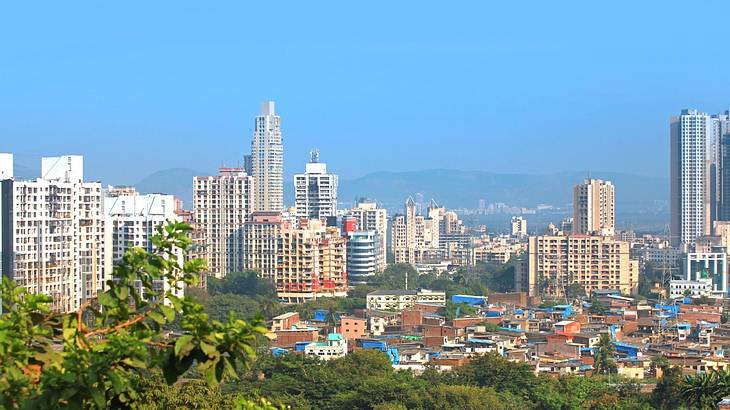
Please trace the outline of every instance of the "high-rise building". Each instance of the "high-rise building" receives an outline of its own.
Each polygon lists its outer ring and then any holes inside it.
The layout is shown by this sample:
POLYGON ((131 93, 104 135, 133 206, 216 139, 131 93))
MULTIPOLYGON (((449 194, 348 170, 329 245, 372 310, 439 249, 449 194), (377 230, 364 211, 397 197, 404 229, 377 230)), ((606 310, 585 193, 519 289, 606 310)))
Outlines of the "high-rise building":
POLYGON ((628 242, 618 241, 607 235, 557 235, 530 236, 528 247, 528 266, 527 277, 520 281, 523 287, 522 291, 528 292, 530 296, 542 295, 563 296, 565 288, 575 284, 581 285, 589 296, 593 290, 604 289, 618 289, 624 294, 634 294, 638 291, 639 271, 639 261, 630 258, 628 242))
POLYGON ((83 181, 83 156, 44 157, 41 162, 41 178, 31 181, 12 180, 12 156, 4 155, 1 159, 0 169, 4 169, 0 201, 0 228, 2 240, 2 274, 13 279, 31 293, 50 295, 53 300, 52 307, 55 311, 68 312, 77 310, 84 301, 96 297, 98 292, 103 291, 111 270, 105 259, 105 232, 101 183, 83 181))
POLYGON ((523 237, 527 235, 527 220, 520 216, 515 216, 511 218, 511 235, 518 237, 523 237))
POLYGON ((243 168, 220 168, 218 176, 196 176, 193 180, 193 209, 196 231, 194 237, 196 248, 196 256, 206 259, 208 266, 208 274, 220 278, 231 272, 242 271, 244 267, 243 250, 243 227, 251 212, 255 198, 253 177, 247 176, 243 168))
POLYGON ((378 237, 378 244, 379 250, 377 253, 376 268, 376 272, 382 272, 386 267, 386 256, 387 248, 388 226, 387 213, 386 209, 378 207, 375 202, 363 201, 358 203, 356 207, 351 210, 348 214, 356 219, 358 230, 367 231, 375 231, 378 237))
POLYGON ((346 251, 348 280, 351 282, 365 279, 376 274, 379 270, 378 263, 380 259, 380 237, 375 231, 356 230, 351 232, 346 232, 347 238, 346 251))
MULTIPOLYGON (((116 264, 126 252, 135 246, 151 252, 155 250, 151 237, 157 233, 157 228, 170 221, 176 221, 180 220, 176 212, 176 199, 173 195, 155 194, 140 195, 133 187, 110 187, 107 191, 104 200, 104 208, 106 231, 106 247, 105 254, 110 260, 110 264, 116 264)), ((170 290, 170 284, 166 279, 154 280, 155 290, 161 294, 170 290)), ((179 281, 172 293, 180 297, 184 295, 184 282, 179 281)), ((182 251, 178 249, 178 263, 182 263, 182 251)), ((139 291, 142 283, 138 283, 139 291)))
POLYGON ((254 180, 254 211, 265 211, 282 212, 284 208, 283 199, 283 142, 281 130, 281 118, 275 113, 275 104, 272 100, 262 103, 261 114, 255 118, 255 126, 252 141, 250 166, 254 180))
POLYGON ((325 226, 321 220, 300 220, 300 227, 295 227, 289 224, 283 226, 277 242, 277 263, 276 286, 279 299, 288 303, 299 303, 319 297, 346 296, 347 292, 346 249, 346 239, 341 236, 339 228, 325 226))
POLYGON ((730 191, 725 186, 730 186, 727 156, 724 138, 730 130, 730 112, 714 116, 692 109, 684 109, 680 115, 671 118, 670 149, 670 174, 671 194, 670 198, 671 218, 670 224, 672 244, 676 246, 681 244, 692 245, 696 238, 710 233, 713 221, 725 218, 730 205, 730 191))
POLYGON ((296 216, 301 218, 318 219, 336 216, 337 202, 338 176, 334 174, 327 173, 326 164, 319 162, 319 152, 314 149, 311 153, 310 162, 306 164, 305 173, 294 175, 296 216))
POLYGON ((614 186, 610 181, 606 181, 591 178, 585 180, 583 184, 575 185, 573 192, 573 233, 582 234, 613 235, 615 227, 615 197, 614 186))
POLYGON ((270 280, 274 284, 279 300, 288 303, 298 303, 319 297, 346 296, 347 284, 346 257, 346 239, 341 236, 338 228, 325 226, 321 220, 300 219, 298 228, 291 220, 282 218, 281 213, 265 212, 254 212, 244 227, 244 255, 246 270, 255 270, 260 277, 270 280))
POLYGON ((404 215, 396 215, 393 220, 391 228, 391 244, 396 263, 408 263, 413 264, 422 263, 434 257, 440 256, 439 237, 440 222, 444 212, 443 208, 438 207, 435 202, 431 201, 427 209, 428 215, 424 216, 417 213, 417 204, 410 196, 406 201, 404 215))

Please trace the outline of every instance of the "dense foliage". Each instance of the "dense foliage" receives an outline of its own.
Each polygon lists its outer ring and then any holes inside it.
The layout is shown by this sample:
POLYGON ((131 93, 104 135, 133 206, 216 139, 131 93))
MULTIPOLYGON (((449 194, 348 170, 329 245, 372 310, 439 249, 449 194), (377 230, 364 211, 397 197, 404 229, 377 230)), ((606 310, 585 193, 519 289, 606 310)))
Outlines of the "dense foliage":
POLYGON ((176 297, 173 291, 183 284, 193 285, 205 267, 205 261, 194 259, 183 262, 178 252, 185 253, 192 243, 187 234, 191 227, 181 223, 171 223, 159 228, 152 241, 156 251, 148 252, 140 248, 134 248, 126 253, 113 272, 114 279, 107 282, 107 290, 82 304, 78 310, 70 314, 58 314, 51 311, 49 296, 30 294, 13 282, 4 278, 0 292, 3 313, 0 317, 0 408, 80 408, 143 407, 143 392, 136 387, 135 381, 156 372, 160 375, 160 385, 172 384, 193 367, 207 386, 215 386, 224 380, 238 377, 237 369, 249 365, 254 357, 257 337, 266 331, 258 319, 247 322, 230 315, 223 321, 211 320, 200 305, 188 297, 176 297), (170 334, 161 330, 177 318, 181 334, 170 334), (166 281, 169 290, 162 292, 154 281, 166 281))

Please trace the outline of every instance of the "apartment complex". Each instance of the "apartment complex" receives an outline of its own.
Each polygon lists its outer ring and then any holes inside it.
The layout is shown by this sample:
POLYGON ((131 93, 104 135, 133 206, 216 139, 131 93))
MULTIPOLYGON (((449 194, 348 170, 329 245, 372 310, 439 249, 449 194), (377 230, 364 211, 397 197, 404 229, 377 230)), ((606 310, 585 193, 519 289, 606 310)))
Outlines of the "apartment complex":
POLYGON ((254 181, 254 196, 253 210, 280 212, 284 210, 283 195, 283 142, 281 130, 281 118, 276 114, 274 101, 267 101, 262 104, 260 115, 255 118, 255 124, 251 147, 250 159, 244 161, 251 170, 254 181))
POLYGON ((313 150, 310 154, 310 162, 305 165, 305 173, 294 175, 295 200, 296 216, 301 218, 318 219, 332 216, 336 216, 337 206, 337 199, 338 179, 337 175, 328 173, 326 164, 319 162, 319 151, 313 150))
POLYGON ((573 192, 573 233, 580 234, 614 235, 615 227, 615 192, 613 184, 609 181, 590 178, 585 180, 583 184, 575 185, 573 192))
POLYGON ((346 239, 341 236, 339 228, 326 226, 319 220, 301 220, 298 227, 292 221, 282 218, 281 214, 270 212, 254 212, 244 227, 244 237, 243 250, 246 270, 255 270, 260 277, 271 280, 275 287, 280 300, 289 303, 298 303, 319 297, 338 296, 346 296, 347 286, 346 255, 346 239))
POLYGON ((713 221, 730 219, 730 144, 728 137, 730 133, 730 113, 711 115, 692 109, 684 109, 680 115, 672 118, 670 124, 671 129, 670 142, 670 170, 671 192, 670 200, 671 216, 670 226, 673 245, 694 244, 697 237, 710 234, 713 221))
POLYGON ((363 201, 358 203, 355 207, 348 212, 348 216, 354 217, 356 221, 357 230, 362 231, 374 231, 378 238, 378 251, 376 252, 375 271, 380 272, 386 268, 386 262, 388 227, 387 213, 386 209, 378 207, 375 202, 367 201, 363 201))
POLYGON ((380 238, 376 231, 371 231, 353 230, 355 231, 345 232, 347 239, 346 251, 347 255, 347 268, 348 276, 350 281, 363 281, 368 277, 380 272, 378 264, 381 259, 380 250, 380 238))
POLYGON ((440 254, 439 241, 441 210, 433 201, 428 205, 427 216, 419 215, 416 210, 416 203, 410 196, 405 203, 405 215, 396 215, 391 226, 392 234, 391 244, 396 263, 408 263, 413 264, 425 262, 431 258, 440 254))
POLYGON ((603 289, 619 290, 624 294, 634 294, 638 291, 639 265, 637 260, 630 259, 629 250, 629 243, 616 240, 610 237, 597 235, 581 235, 575 234, 557 236, 547 235, 530 237, 528 247, 528 263, 527 280, 519 280, 524 288, 517 291, 526 291, 531 296, 562 296, 565 288, 573 284, 578 284, 584 287, 586 294, 590 295, 593 291, 603 289))
POLYGON ((196 247, 196 256, 206 259, 208 264, 208 274, 220 278, 231 272, 244 270, 243 243, 243 227, 252 211, 255 197, 253 177, 247 175, 242 168, 220 168, 218 176, 196 176, 193 180, 193 210, 196 229, 194 240, 196 247))
MULTIPOLYGON (((105 253, 111 264, 115 264, 121 259, 125 252, 134 247, 138 247, 150 252, 154 250, 152 236, 156 234, 158 227, 163 225, 168 221, 179 221, 180 217, 176 213, 177 200, 173 195, 155 194, 140 195, 133 187, 110 187, 106 192, 104 200, 104 210, 106 230, 106 248, 105 253)), ((165 280, 156 280, 154 284, 155 290, 161 294, 170 290, 170 284, 165 280)), ((180 297, 184 295, 184 282, 180 281, 173 293, 180 297)), ((182 264, 182 250, 178 251, 178 262, 182 264)), ((142 291, 141 282, 138 286, 142 291)))
POLYGON ((105 231, 101 183, 83 181, 83 157, 74 155, 41 158, 41 177, 30 182, 12 179, 13 159, 11 153, 0 156, 2 175, 0 205, 0 224, 2 256, 2 275, 13 279, 31 293, 50 295, 53 299, 52 307, 55 311, 66 312, 77 310, 84 301, 95 297, 98 292, 103 291, 111 270, 105 257, 105 231))

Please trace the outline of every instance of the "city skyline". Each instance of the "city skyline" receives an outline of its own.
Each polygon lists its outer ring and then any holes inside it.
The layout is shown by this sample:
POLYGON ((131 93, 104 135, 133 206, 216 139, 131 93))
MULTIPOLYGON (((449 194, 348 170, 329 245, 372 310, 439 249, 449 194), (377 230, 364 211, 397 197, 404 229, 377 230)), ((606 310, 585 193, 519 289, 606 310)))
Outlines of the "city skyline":
POLYGON ((253 128, 251 120, 262 100, 277 100, 289 157, 284 171, 286 180, 301 167, 296 158, 304 158, 313 144, 328 152, 330 166, 346 180, 376 171, 438 168, 530 173, 584 170, 620 171, 662 177, 668 164, 667 119, 685 107, 713 113, 727 109, 728 85, 710 79, 721 78, 727 57, 721 53, 707 65, 680 58, 676 50, 687 48, 698 54, 710 53, 727 4, 716 2, 711 14, 698 7, 676 12, 676 8, 633 3, 628 14, 623 7, 536 4, 519 14, 503 5, 475 5, 438 11, 430 7, 389 6, 389 14, 364 10, 356 17, 345 10, 323 7, 314 11, 314 22, 300 20, 303 4, 277 10, 278 22, 291 30, 267 32, 265 22, 241 18, 266 12, 257 5, 225 10, 145 5, 146 13, 137 13, 129 5, 70 10, 50 7, 34 11, 31 25, 19 25, 28 11, 21 5, 5 6, 8 21, 0 29, 0 47, 7 59, 0 69, 0 140, 5 142, 3 150, 16 152, 16 163, 31 166, 39 156, 73 152, 89 158, 88 173, 91 179, 133 184, 157 170, 196 164, 201 171, 213 172, 221 163, 233 166, 241 163, 253 128), (355 162, 343 141, 370 141, 359 148, 355 162), (523 141, 520 162, 511 159, 511 141, 523 141), (381 21, 383 30, 369 31, 364 21, 381 21), (681 21, 694 36, 670 29, 681 21), (137 167, 124 166, 126 158, 137 158, 137 167), (255 64, 258 55, 267 55, 266 64, 255 64), (589 158, 594 149, 607 155, 589 158), (444 141, 434 150, 433 141, 444 141), (98 19, 84 18, 98 12, 98 19), (647 20, 666 23, 646 25, 647 20))

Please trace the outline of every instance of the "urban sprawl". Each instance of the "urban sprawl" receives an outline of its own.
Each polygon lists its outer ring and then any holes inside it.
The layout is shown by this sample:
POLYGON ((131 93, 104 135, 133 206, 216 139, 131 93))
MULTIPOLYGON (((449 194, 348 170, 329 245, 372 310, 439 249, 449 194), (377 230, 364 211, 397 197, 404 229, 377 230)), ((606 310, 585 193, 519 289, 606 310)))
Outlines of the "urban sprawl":
MULTIPOLYGON (((615 374, 640 381, 661 378, 657 357, 689 376, 729 368, 730 325, 726 325, 729 294, 728 257, 730 250, 730 113, 712 115, 688 109, 670 120, 671 186, 669 232, 652 234, 616 229, 615 197, 621 195, 621 188, 606 180, 588 178, 573 187, 573 217, 528 230, 527 213, 512 217, 509 232, 492 232, 482 225, 467 226, 456 212, 439 205, 438 198, 426 201, 411 192, 403 192, 403 212, 392 216, 375 198, 362 200, 345 210, 338 207, 338 179, 313 150, 303 172, 293 176, 294 204, 288 208, 284 202, 284 148, 280 120, 273 102, 265 102, 255 120, 250 154, 243 155, 243 168, 220 168, 217 175, 197 175, 191 182, 192 204, 165 193, 141 193, 128 186, 108 186, 84 180, 83 157, 75 155, 42 158, 40 176, 32 181, 14 178, 12 153, 0 154, 0 270, 30 292, 52 296, 54 311, 71 313, 104 290, 115 265, 132 246, 154 251, 151 239, 157 227, 171 220, 191 224, 194 248, 190 256, 207 260, 207 266, 198 287, 236 272, 255 271, 257 278, 270 284, 287 312, 268 318, 270 350, 275 356, 302 354, 330 361, 364 348, 384 351, 395 369, 408 369, 418 374, 432 366, 444 372, 465 365, 477 356, 492 352, 514 362, 528 363, 538 375, 592 375, 598 367, 596 350, 602 339, 610 340, 615 374), (486 266, 500 274, 500 285, 469 294, 456 293, 446 286, 423 287, 420 278, 431 277, 430 284, 451 283, 486 266), (295 307, 325 298, 349 298, 354 289, 366 289, 364 306, 333 312, 319 308, 305 315, 295 307), (377 278, 395 268, 403 270, 402 281, 383 288, 377 278)), ((160 280, 158 287, 171 286, 160 280)))

